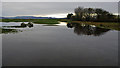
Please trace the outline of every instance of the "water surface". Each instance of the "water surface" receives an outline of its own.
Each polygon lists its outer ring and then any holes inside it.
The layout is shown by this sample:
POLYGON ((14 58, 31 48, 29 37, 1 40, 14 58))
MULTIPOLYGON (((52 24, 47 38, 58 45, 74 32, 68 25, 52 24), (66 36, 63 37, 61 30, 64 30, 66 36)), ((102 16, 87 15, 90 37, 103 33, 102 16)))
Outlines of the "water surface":
MULTIPOLYGON (((34 24, 34 27, 29 28, 29 27, 22 28, 8 27, 3 27, 3 29, 14 29, 17 31, 15 32, 8 30, 11 32, 3 33, 2 32, 3 50, 3 66, 117 66, 118 62, 118 31, 114 30, 107 29, 96 27, 91 26, 89 25, 73 24, 73 26, 68 25, 64 24, 60 25, 61 24, 57 24, 57 26, 43 26, 47 24, 34 24)), ((20 23, 18 23, 12 22, 16 24, 11 24, 14 26, 20 26, 20 23)))

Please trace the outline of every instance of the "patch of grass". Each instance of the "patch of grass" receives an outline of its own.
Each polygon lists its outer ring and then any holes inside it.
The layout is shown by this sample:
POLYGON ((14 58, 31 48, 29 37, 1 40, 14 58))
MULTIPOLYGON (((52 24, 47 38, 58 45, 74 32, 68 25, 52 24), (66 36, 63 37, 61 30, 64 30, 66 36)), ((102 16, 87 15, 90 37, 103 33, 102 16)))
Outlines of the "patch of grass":
POLYGON ((71 23, 72 21, 68 19, 59 19, 59 21, 64 22, 66 22, 71 23))
POLYGON ((90 25, 94 25, 98 27, 107 28, 108 29, 119 30, 120 32, 120 23, 112 22, 85 22, 77 21, 73 21, 73 23, 82 23, 90 25))
POLYGON ((56 19, 38 19, 40 20, 36 20, 32 23, 41 24, 59 24, 58 20, 56 19))
POLYGON ((6 29, 0 28, 0 34, 6 34, 13 33, 17 33, 19 31, 15 29, 6 29))
POLYGON ((68 22, 69 23, 73 21, 66 19, 2 19, 3 22, 32 22, 38 24, 58 24, 59 22, 58 21, 64 22, 68 22))
POLYGON ((0 19, 0 22, 2 22, 2 19, 0 19))
POLYGON ((42 26, 57 26, 59 25, 51 24, 47 24, 45 25, 42 26))

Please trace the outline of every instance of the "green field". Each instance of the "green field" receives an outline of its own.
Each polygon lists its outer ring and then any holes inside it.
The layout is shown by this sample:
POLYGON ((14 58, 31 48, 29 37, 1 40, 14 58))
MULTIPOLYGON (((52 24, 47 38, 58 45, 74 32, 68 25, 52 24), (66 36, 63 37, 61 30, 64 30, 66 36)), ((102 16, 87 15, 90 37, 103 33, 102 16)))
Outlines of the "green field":
POLYGON ((58 20, 59 21, 68 22, 70 22, 70 20, 64 19, 4 19, 0 20, 0 21, 5 22, 32 22, 38 24, 59 24, 58 20))
POLYGON ((33 23, 40 24, 59 24, 58 19, 41 19, 33 21, 33 23))

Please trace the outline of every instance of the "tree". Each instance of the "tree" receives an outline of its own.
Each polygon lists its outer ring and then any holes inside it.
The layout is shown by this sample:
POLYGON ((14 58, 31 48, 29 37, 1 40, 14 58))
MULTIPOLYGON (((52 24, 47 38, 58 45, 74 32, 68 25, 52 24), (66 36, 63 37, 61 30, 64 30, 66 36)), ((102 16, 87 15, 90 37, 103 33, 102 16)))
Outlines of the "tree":
POLYGON ((79 7, 74 10, 75 12, 75 13, 77 20, 82 20, 84 11, 84 8, 83 7, 79 7))
POLYGON ((78 20, 83 21, 90 21, 92 18, 92 14, 96 13, 94 12, 96 11, 92 8, 87 8, 79 7, 74 10, 75 12, 75 14, 78 20))
POLYGON ((93 8, 87 8, 87 14, 88 14, 86 18, 87 18, 88 21, 91 21, 93 13, 94 15, 95 13, 93 8))
POLYGON ((116 21, 116 16, 112 14, 107 11, 100 8, 95 8, 97 9, 92 8, 88 8, 78 7, 79 8, 75 8, 74 13, 75 11, 75 15, 76 16, 72 17, 72 19, 80 21, 116 21))
POLYGON ((110 13, 107 11, 100 8, 97 8, 95 11, 95 12, 97 15, 97 19, 107 18, 110 13))
POLYGON ((97 8, 96 10, 95 8, 95 12, 97 15, 101 15, 103 13, 103 9, 99 8, 97 8))
POLYGON ((71 19, 71 18, 73 14, 72 13, 67 15, 67 19, 71 19))

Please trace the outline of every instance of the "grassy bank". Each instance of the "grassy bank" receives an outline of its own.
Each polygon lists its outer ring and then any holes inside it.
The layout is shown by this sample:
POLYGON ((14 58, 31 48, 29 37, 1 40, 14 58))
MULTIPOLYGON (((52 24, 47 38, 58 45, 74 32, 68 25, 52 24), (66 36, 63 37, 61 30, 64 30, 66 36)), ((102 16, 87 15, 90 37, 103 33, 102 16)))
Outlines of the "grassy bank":
POLYGON ((32 22, 38 24, 58 24, 59 22, 57 21, 70 22, 70 20, 66 19, 3 19, 1 20, 0 21, 5 22, 32 22))
POLYGON ((109 29, 118 30, 120 31, 120 23, 112 22, 85 22, 77 21, 73 21, 73 23, 82 23, 90 25, 94 25, 98 27, 105 28, 109 29))
POLYGON ((58 24, 58 19, 3 19, 2 22, 32 22, 38 24, 58 24))
POLYGON ((58 24, 58 22, 59 24, 58 19, 40 19, 33 21, 33 23, 40 24, 58 24))
POLYGON ((0 19, 0 22, 2 22, 2 19, 0 19))

